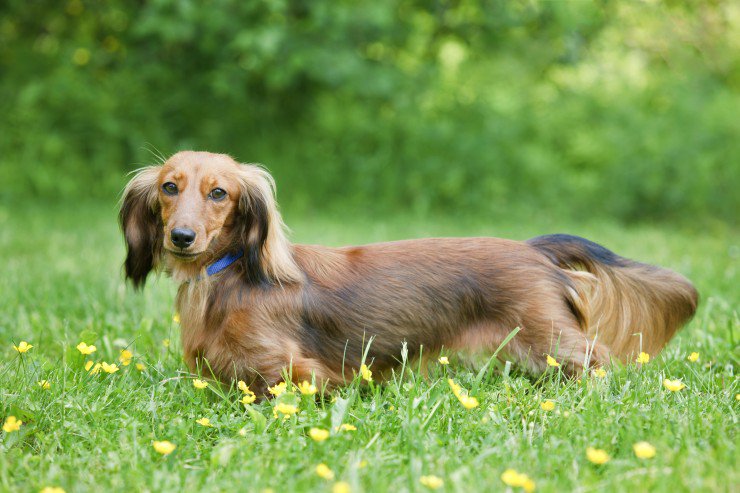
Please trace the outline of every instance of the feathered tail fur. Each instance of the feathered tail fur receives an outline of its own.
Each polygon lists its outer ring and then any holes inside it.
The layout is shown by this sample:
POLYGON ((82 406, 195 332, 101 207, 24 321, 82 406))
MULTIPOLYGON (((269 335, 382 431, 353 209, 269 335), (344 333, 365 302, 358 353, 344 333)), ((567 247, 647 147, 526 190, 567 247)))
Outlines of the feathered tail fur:
POLYGON ((612 355, 624 361, 631 359, 642 350, 654 357, 683 325, 694 315, 698 302, 698 293, 691 283, 683 276, 670 270, 626 259, 591 241, 575 236, 558 234, 542 236, 531 239, 527 243, 546 255, 570 277, 575 287, 575 293, 571 293, 571 306, 589 338, 597 337, 597 341, 607 347, 612 355))

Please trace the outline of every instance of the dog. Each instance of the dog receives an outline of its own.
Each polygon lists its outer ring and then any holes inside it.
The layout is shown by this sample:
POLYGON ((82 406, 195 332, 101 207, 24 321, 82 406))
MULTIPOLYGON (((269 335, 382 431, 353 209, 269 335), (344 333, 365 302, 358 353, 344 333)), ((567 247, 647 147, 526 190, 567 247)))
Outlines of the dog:
POLYGON ((580 375, 586 368, 607 365, 613 359, 627 361, 642 351, 654 356, 695 313, 699 293, 685 277, 666 269, 628 260, 589 240, 569 235, 540 236, 524 242, 493 238, 431 238, 336 248, 290 243, 275 198, 275 183, 270 174, 258 165, 238 163, 228 155, 184 150, 172 156, 161 165, 140 169, 123 190, 119 219, 127 247, 125 277, 141 289, 151 271, 165 271, 180 284, 175 303, 181 322, 183 356, 191 370, 207 369, 220 381, 245 380, 258 396, 289 374, 294 382, 312 380, 330 386, 342 385, 364 361, 380 379, 399 364, 403 344, 409 358, 431 358, 443 350, 496 350, 516 327, 520 329, 502 350, 530 372, 539 373, 547 369, 547 356, 554 356, 568 375, 580 375))

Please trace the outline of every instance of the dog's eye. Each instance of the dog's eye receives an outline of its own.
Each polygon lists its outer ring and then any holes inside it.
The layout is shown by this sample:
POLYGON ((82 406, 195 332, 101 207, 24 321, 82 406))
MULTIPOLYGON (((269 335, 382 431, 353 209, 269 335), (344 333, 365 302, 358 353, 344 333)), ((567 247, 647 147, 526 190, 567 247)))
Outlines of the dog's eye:
POLYGON ((171 182, 167 182, 162 185, 162 189, 166 195, 177 195, 178 191, 177 185, 171 182))
POLYGON ((213 200, 216 201, 220 201, 224 199, 226 197, 227 193, 226 191, 220 188, 215 188, 209 193, 209 197, 213 200))

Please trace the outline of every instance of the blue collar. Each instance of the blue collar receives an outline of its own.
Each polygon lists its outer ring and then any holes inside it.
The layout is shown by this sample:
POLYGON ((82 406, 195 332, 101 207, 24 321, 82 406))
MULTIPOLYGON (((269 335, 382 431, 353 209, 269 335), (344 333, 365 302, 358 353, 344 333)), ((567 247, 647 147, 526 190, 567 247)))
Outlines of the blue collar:
POLYGON ((240 250, 234 253, 229 253, 208 266, 206 269, 207 276, 212 276, 220 272, 228 267, 243 256, 245 251, 240 250))

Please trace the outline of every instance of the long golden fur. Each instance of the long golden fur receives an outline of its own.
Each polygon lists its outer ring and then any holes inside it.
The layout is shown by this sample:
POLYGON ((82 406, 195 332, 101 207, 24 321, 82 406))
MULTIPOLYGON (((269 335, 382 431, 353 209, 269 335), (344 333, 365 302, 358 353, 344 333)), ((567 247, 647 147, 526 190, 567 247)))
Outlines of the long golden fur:
POLYGON ((547 354, 556 355, 567 372, 577 374, 587 367, 607 364, 612 357, 625 361, 641 350, 655 356, 695 311, 699 296, 689 281, 672 271, 628 260, 588 240, 568 235, 549 235, 522 242, 492 238, 433 238, 338 248, 290 244, 274 196, 274 181, 264 169, 250 164, 239 164, 227 155, 188 151, 177 153, 162 165, 141 169, 124 190, 120 218, 128 249, 124 271, 137 288, 142 286, 151 270, 163 269, 180 283, 176 304, 180 315, 185 359, 191 368, 206 367, 220 380, 243 379, 260 395, 282 378, 282 372, 288 369, 294 381, 313 379, 336 386, 360 366, 367 343, 372 339, 366 362, 381 376, 399 363, 402 344, 407 343, 409 357, 434 355, 444 347, 453 350, 495 350, 515 327, 522 328, 504 349, 532 373, 545 370, 547 354), (243 258, 211 277, 204 269, 225 254, 243 250, 243 258), (193 243, 185 248, 173 244, 172 230, 185 227, 194 234, 193 243), (177 194, 164 191, 174 183, 177 194))

